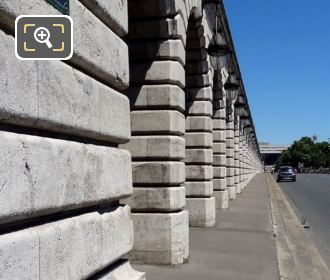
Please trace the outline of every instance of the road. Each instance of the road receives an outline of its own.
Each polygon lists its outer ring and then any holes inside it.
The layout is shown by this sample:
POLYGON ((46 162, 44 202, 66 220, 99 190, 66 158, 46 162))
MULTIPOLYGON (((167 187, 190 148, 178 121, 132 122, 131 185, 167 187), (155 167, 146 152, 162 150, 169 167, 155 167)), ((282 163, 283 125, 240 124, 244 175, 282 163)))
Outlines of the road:
POLYGON ((279 183, 282 189, 288 197, 299 219, 302 220, 302 216, 306 217, 307 224, 311 226, 311 229, 306 229, 309 233, 324 260, 330 269, 330 175, 320 174, 299 174, 297 177, 297 182, 283 182, 279 183))

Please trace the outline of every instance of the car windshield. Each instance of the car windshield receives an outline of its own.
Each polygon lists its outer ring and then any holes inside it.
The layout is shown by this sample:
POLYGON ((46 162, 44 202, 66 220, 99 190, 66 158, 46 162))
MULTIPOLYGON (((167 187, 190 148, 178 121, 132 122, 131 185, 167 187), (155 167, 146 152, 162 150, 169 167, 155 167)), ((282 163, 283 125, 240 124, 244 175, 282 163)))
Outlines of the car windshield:
POLYGON ((292 168, 288 167, 284 167, 280 168, 280 171, 283 172, 292 172, 293 171, 292 168))

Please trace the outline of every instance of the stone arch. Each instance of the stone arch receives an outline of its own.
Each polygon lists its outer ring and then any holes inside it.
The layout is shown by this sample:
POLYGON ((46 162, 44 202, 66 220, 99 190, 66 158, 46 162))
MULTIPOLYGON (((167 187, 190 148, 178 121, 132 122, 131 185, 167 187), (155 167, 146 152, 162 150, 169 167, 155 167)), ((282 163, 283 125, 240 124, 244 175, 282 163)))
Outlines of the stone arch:
POLYGON ((194 8, 188 20, 186 47, 186 62, 185 66, 186 80, 185 92, 186 96, 186 106, 185 110, 186 122, 186 130, 185 134, 186 146, 186 155, 185 159, 186 169, 186 180, 185 184, 186 194, 186 202, 189 215, 189 221, 191 226, 204 227, 211 227, 215 225, 215 201, 213 195, 213 178, 212 125, 212 73, 210 70, 206 48, 206 41, 203 21, 201 17, 196 17, 196 11, 194 8))

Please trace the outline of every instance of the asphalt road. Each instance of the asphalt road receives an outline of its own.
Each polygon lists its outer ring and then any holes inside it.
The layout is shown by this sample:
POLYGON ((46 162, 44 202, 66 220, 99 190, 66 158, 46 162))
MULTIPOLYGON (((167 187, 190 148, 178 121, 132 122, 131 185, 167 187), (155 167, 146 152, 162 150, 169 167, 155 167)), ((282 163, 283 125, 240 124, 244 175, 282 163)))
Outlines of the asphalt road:
POLYGON ((310 225, 312 229, 306 229, 309 233, 311 237, 327 265, 330 269, 330 175, 320 174, 297 174, 297 182, 283 182, 279 183, 282 189, 288 197, 299 219, 302 220, 303 215, 306 219, 306 224, 310 225))

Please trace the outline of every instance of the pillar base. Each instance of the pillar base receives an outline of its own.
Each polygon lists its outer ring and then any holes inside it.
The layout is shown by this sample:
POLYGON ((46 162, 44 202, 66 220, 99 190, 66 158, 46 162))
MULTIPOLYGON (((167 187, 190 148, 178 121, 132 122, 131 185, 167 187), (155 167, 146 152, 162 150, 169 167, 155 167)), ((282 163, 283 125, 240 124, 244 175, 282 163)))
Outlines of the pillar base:
POLYGON ((133 248, 129 255, 130 262, 144 264, 181 264, 188 258, 189 252, 189 236, 188 211, 181 211, 176 213, 132 213, 132 217, 134 225, 135 238, 133 248))
POLYGON ((230 186, 232 187, 227 187, 228 192, 229 200, 235 200, 236 198, 236 186, 230 186))
POLYGON ((243 193, 242 192, 241 186, 239 183, 235 185, 236 189, 236 193, 239 194, 243 193))
POLYGON ((229 201, 228 190, 215 190, 214 193, 214 195, 216 203, 216 208, 219 209, 228 209, 229 207, 229 201))
POLYGON ((189 213, 189 225, 193 227, 211 227, 215 226, 216 219, 215 206, 215 201, 214 197, 209 197, 211 198, 186 198, 186 206, 189 213))

